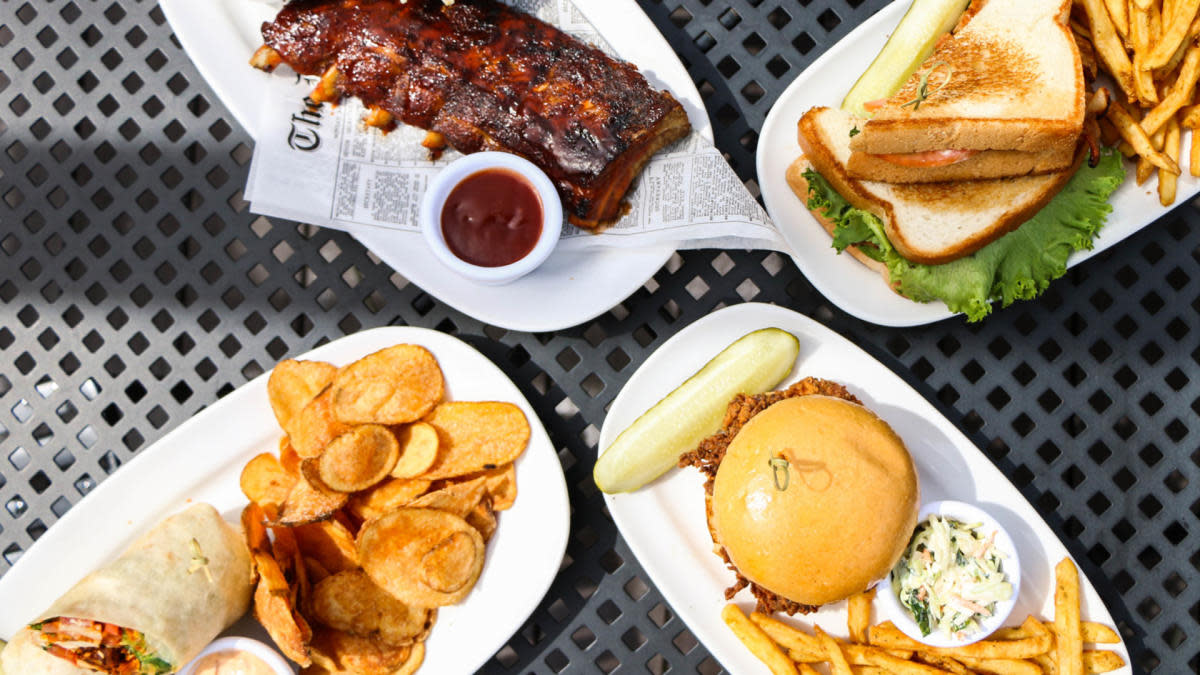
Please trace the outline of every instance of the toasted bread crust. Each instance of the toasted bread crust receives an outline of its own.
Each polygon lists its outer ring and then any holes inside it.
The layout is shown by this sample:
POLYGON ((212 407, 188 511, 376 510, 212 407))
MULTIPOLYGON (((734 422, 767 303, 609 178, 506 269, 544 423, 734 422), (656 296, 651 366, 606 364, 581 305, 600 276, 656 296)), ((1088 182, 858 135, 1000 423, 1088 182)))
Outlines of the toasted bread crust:
MULTIPOLYGON (((822 175, 840 195, 856 207, 872 213, 881 219, 890 242, 903 257, 913 262, 933 265, 946 263, 973 253, 1018 227, 1034 215, 1059 192, 1074 173, 1086 153, 1085 145, 1080 143, 1072 166, 1060 172, 1039 177, 1045 180, 1038 192, 952 247, 932 252, 919 250, 896 223, 895 206, 892 202, 877 197, 858 179, 851 177, 834 154, 819 120, 829 108, 814 108, 803 116, 798 125, 798 139, 805 156, 816 171, 822 175)), ((977 191, 1005 185, 1005 181, 1028 181, 1034 178, 1010 178, 979 181, 964 181, 900 186, 911 195, 902 198, 913 201, 948 201, 974 199, 977 191)))
MULTIPOLYGON (((808 181, 803 177, 803 172, 811 166, 808 160, 802 156, 793 162, 788 168, 785 176, 786 180, 793 191, 802 202, 807 203, 809 192, 808 181)), ((850 246, 845 250, 861 263, 882 276, 885 281, 891 288, 890 275, 886 265, 867 256, 859 250, 858 246, 850 246)), ((828 234, 832 237, 836 224, 818 211, 810 210, 811 214, 828 234)))
POLYGON ((1063 151, 1029 152, 1006 150, 990 150, 980 151, 966 159, 946 166, 912 167, 899 165, 875 155, 857 152, 852 152, 846 166, 848 174, 860 179, 897 183, 918 183, 981 179, 1044 174, 1062 170, 1070 166, 1074 160, 1074 146, 1063 151))

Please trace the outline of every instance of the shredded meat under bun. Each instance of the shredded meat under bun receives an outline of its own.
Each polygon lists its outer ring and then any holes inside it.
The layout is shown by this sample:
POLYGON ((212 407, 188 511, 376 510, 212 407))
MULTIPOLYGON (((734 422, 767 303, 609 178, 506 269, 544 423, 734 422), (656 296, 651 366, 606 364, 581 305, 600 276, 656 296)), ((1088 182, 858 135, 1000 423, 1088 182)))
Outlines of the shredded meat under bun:
POLYGON ((783 399, 754 416, 736 433, 717 470, 712 492, 712 527, 735 569, 753 583, 796 603, 817 606, 842 600, 882 579, 899 559, 916 525, 919 502, 918 480, 912 458, 903 443, 887 423, 861 405, 832 396, 812 395, 783 399))

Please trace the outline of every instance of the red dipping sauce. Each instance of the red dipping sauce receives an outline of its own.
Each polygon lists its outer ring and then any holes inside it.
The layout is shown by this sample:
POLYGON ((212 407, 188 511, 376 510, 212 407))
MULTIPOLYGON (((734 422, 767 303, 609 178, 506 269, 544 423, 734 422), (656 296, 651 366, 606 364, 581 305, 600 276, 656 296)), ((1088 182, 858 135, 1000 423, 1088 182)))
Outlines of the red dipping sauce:
POLYGON ((447 246, 455 256, 468 263, 483 267, 499 267, 517 262, 533 250, 541 234, 544 219, 541 199, 535 187, 519 173, 505 169, 487 169, 469 175, 454 187, 447 198, 441 213, 441 228, 447 246))

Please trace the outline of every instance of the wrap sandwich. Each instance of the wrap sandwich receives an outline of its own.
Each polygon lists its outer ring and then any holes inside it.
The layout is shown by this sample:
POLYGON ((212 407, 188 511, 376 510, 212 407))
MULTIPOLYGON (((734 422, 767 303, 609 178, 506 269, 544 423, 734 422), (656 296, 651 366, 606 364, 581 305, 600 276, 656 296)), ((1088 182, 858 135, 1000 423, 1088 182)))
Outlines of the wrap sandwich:
POLYGON ((252 563, 241 534, 227 523, 211 505, 199 504, 166 519, 144 534, 114 561, 85 577, 13 637, 12 641, 0 654, 0 671, 8 674, 69 675, 98 672, 116 675, 155 675, 177 671, 247 610, 252 592, 252 563))

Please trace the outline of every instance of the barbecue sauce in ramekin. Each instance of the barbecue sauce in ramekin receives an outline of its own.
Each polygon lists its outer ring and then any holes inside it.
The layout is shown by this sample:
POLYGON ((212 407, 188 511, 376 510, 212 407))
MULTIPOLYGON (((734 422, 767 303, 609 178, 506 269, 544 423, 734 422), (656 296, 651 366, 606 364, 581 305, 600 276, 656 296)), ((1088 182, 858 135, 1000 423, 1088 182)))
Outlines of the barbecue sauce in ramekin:
POLYGON ((529 254, 537 244, 543 228, 543 205, 537 190, 528 180, 517 172, 506 169, 494 168, 472 173, 457 184, 447 197, 440 216, 442 232, 447 246, 454 255, 465 262, 482 267, 501 267, 517 262, 529 254))

